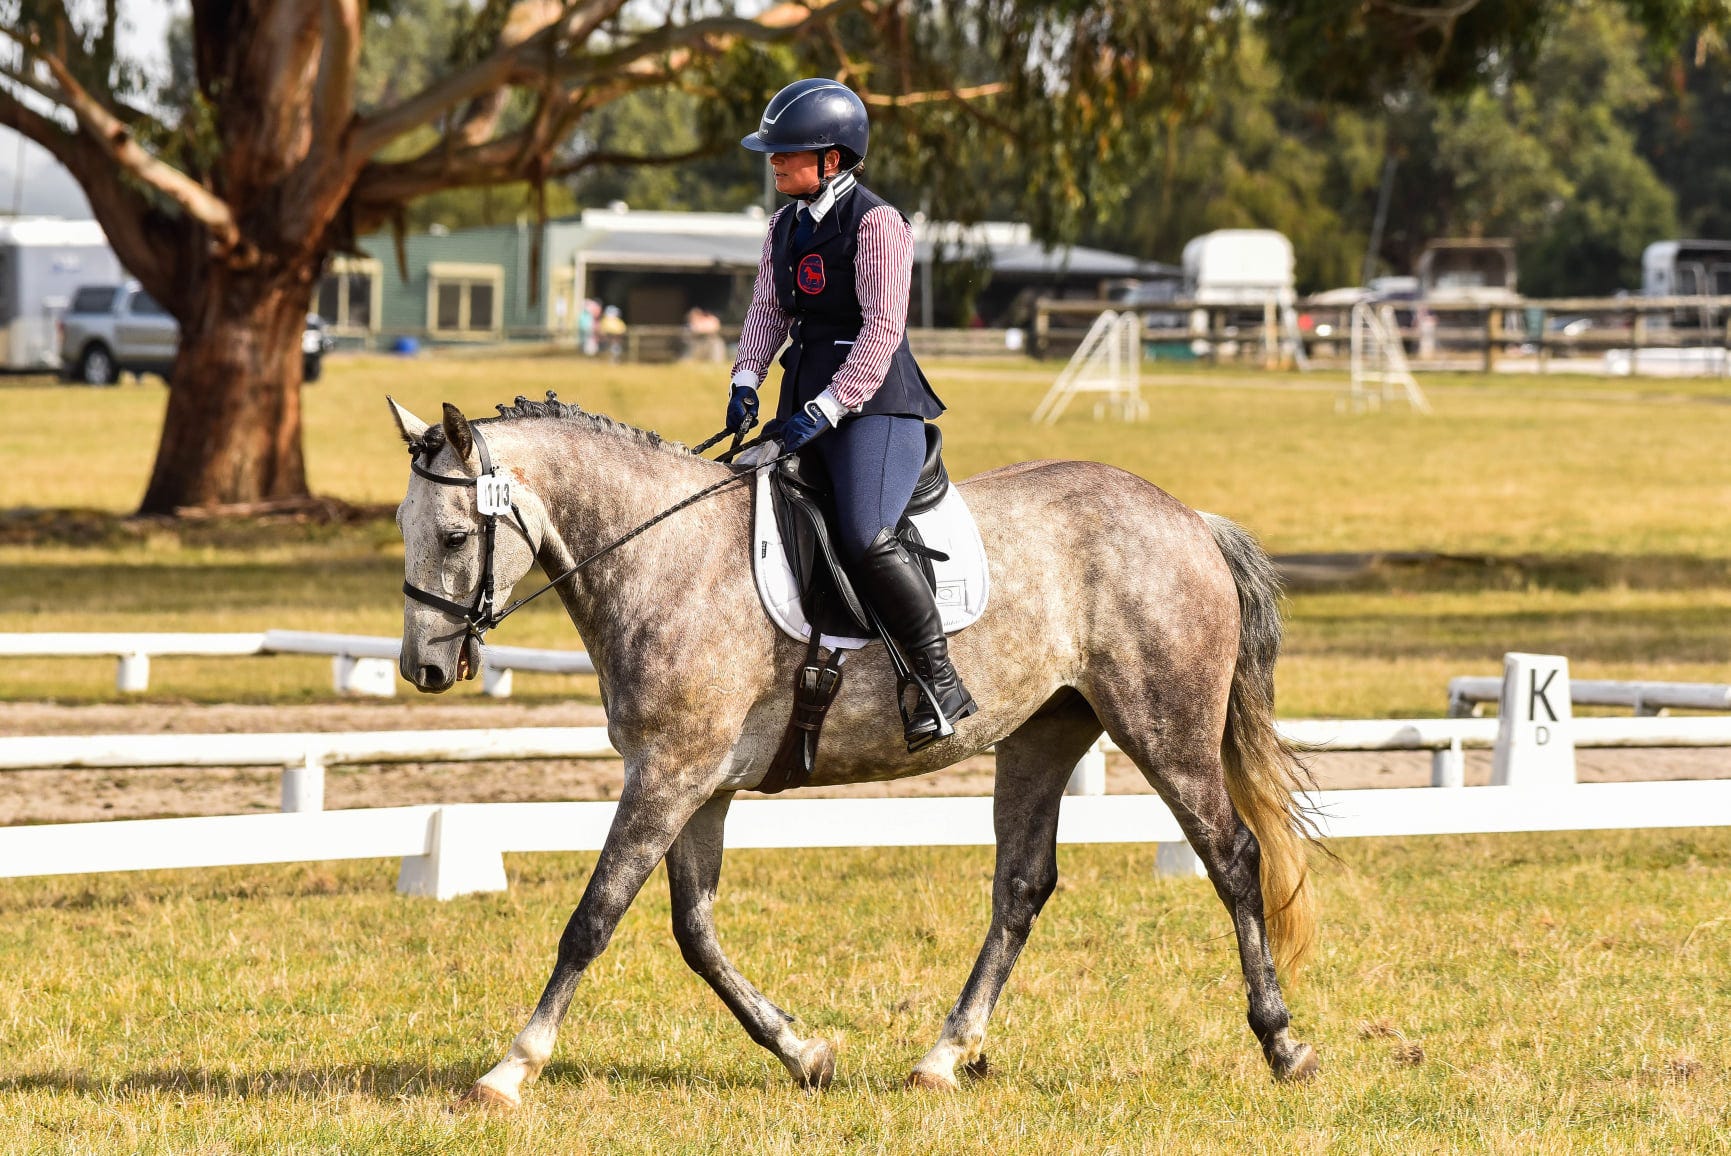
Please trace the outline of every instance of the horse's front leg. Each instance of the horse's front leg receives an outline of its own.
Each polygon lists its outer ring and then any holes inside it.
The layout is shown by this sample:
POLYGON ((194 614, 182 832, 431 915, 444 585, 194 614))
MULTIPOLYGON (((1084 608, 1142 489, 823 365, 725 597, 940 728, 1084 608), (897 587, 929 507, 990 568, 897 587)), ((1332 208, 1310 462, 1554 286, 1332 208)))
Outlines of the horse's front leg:
POLYGON ((476 1082, 459 1103, 519 1107, 522 1086, 536 1077, 551 1057, 558 1031, 584 970, 600 955, 635 896, 692 815, 711 795, 717 782, 712 776, 665 770, 667 763, 652 759, 645 765, 629 766, 618 809, 599 858, 583 894, 560 939, 554 970, 527 1025, 515 1038, 505 1058, 476 1082))
POLYGON ((729 961, 717 938, 713 912, 722 863, 724 821, 733 796, 729 791, 710 800, 697 811, 668 852, 666 860, 673 911, 674 933, 686 963, 705 979, 745 1028, 753 1040, 774 1054, 801 1087, 815 1089, 827 1087, 834 1075, 834 1050, 828 1042, 820 1038, 802 1039, 791 1028, 792 1019, 754 987, 729 961))

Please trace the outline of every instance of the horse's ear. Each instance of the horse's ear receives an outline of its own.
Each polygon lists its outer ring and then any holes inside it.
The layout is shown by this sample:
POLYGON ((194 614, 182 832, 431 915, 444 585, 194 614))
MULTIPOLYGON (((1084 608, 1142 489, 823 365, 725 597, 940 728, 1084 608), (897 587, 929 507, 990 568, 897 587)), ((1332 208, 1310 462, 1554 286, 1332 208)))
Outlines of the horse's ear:
POLYGON ((463 461, 468 462, 473 458, 474 442, 469 421, 457 407, 448 402, 443 405, 443 426, 448 443, 463 461))
POLYGON ((414 415, 392 398, 387 396, 388 403, 403 440, 411 447, 418 447, 423 443, 428 424, 414 415))

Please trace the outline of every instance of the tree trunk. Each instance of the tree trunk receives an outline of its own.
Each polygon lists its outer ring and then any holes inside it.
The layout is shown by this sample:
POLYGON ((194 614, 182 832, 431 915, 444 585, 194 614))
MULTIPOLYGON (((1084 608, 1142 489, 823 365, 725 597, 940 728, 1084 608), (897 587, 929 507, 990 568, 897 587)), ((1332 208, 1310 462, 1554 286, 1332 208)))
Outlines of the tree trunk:
POLYGON ((176 508, 308 497, 303 457, 300 394, 303 373, 301 341, 311 292, 310 281, 291 277, 265 283, 219 268, 202 284, 189 288, 166 414, 153 473, 139 513, 172 514, 176 508))

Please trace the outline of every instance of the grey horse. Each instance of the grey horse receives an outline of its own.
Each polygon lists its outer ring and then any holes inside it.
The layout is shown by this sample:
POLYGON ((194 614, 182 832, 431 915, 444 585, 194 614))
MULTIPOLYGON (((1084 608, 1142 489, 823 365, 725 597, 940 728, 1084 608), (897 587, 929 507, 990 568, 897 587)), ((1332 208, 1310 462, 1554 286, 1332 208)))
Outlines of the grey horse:
MULTIPOLYGON (((1199 514, 1135 475, 1096 462, 1038 461, 997 469, 960 482, 990 554, 991 601, 983 617, 951 641, 981 711, 958 724, 955 735, 909 755, 896 712, 894 674, 880 645, 856 654, 826 725, 812 786, 882 781, 939 770, 996 744, 995 865, 991 923, 974 967, 936 1043, 911 1072, 910 1085, 944 1091, 982 1057, 988 1017, 1058 877, 1055 846, 1061 795, 1074 765, 1105 730, 1172 810, 1231 917, 1248 991, 1248 1021, 1277 1079, 1302 1080, 1318 1071, 1316 1051, 1292 1037, 1275 962, 1289 975, 1307 950, 1314 931, 1302 812, 1292 797, 1303 772, 1273 728, 1273 668, 1280 642, 1277 575, 1252 537, 1225 519, 1199 514)), ((465 1103, 512 1107, 548 1061, 577 985, 658 863, 666 861, 676 939, 684 958, 802 1088, 827 1086, 836 1066, 830 1042, 797 1034, 793 1021, 734 968, 717 939, 713 913, 723 853, 723 824, 734 794, 761 782, 788 722, 803 645, 779 633, 761 609, 750 566, 750 487, 725 488, 586 567, 556 589, 599 674, 610 739, 624 759, 624 788, 603 851, 558 944, 555 967, 534 1012, 503 1058, 462 1097, 465 1103)), ((729 469, 651 434, 551 399, 517 403, 474 425, 451 404, 433 427, 390 402, 402 435, 424 471, 463 478, 479 472, 478 433, 495 471, 511 478, 519 516, 498 519, 489 565, 476 490, 413 476, 397 517, 404 539, 406 581, 460 608, 474 603, 489 569, 497 606, 536 560, 553 575, 688 495, 729 476, 729 469)), ((406 599, 401 674, 423 692, 438 693, 479 671, 478 643, 456 613, 406 599)))

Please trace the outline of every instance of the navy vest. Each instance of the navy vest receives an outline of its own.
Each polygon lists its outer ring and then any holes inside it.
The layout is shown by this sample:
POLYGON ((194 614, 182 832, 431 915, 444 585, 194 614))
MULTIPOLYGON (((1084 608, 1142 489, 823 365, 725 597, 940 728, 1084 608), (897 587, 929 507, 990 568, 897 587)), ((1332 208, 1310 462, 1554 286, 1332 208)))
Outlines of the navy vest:
MULTIPOLYGON (((798 205, 790 206, 776 222, 771 254, 776 296, 783 310, 793 318, 789 345, 779 360, 784 371, 776 415, 783 419, 825 390, 848 356, 863 325, 862 309, 856 292, 855 263, 860 222, 868 212, 887 203, 858 184, 816 226, 806 244, 796 250, 793 245, 798 205)), ((943 413, 945 407, 931 388, 914 359, 905 336, 893 355, 882 386, 863 406, 861 414, 900 415, 931 419, 943 413)))

